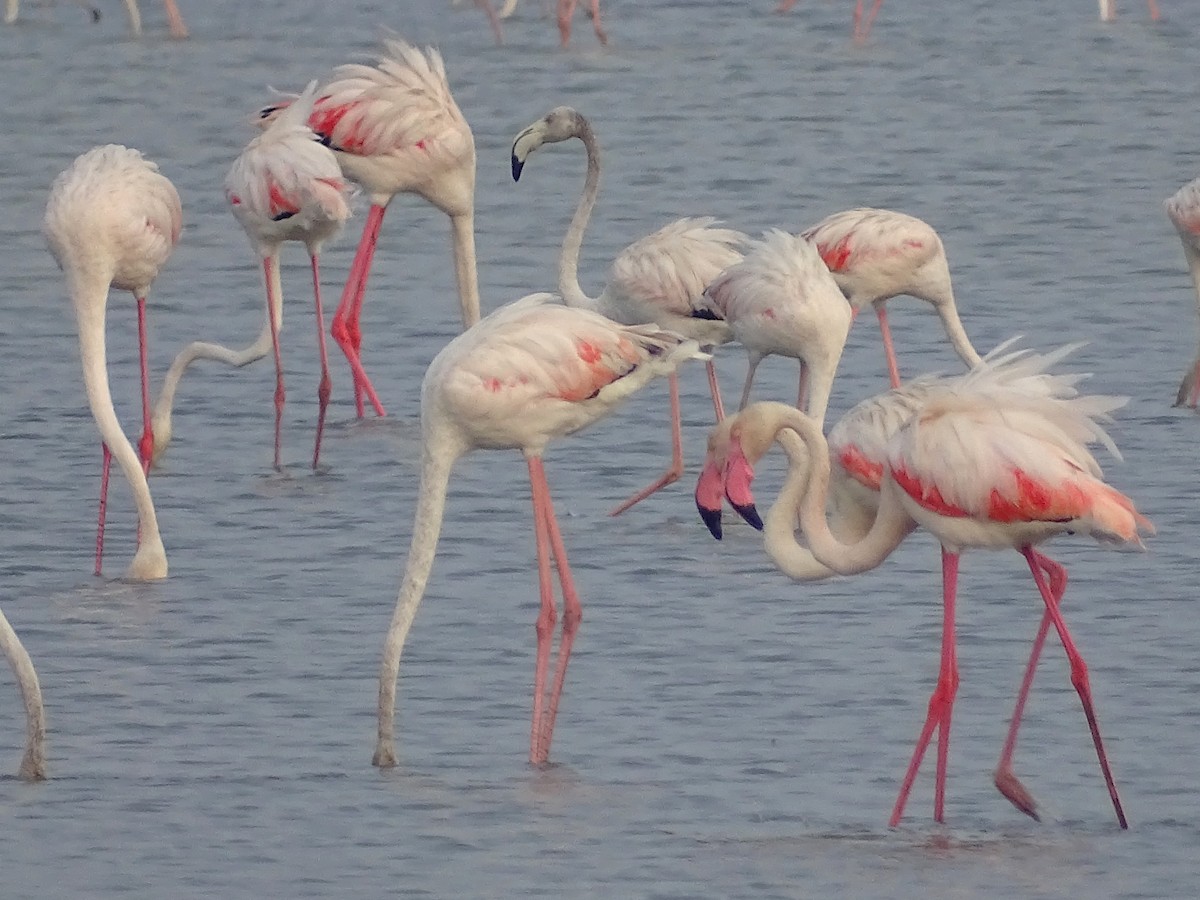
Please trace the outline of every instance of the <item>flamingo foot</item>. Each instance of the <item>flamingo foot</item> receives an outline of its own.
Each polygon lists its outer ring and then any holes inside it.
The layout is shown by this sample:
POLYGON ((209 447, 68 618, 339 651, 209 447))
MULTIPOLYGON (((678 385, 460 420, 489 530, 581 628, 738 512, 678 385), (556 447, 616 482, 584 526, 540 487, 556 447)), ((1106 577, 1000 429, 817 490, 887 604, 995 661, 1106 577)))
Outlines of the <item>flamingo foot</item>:
POLYGON ((994 784, 1001 794, 1005 797, 1019 810, 1037 821, 1042 821, 1037 811, 1037 802, 1032 795, 1015 774, 1011 768, 998 768, 995 773, 994 784))
POLYGON ((660 490, 677 481, 682 476, 682 469, 671 468, 658 479, 626 500, 609 512, 609 516, 616 517, 638 503, 660 490))
POLYGON ((398 761, 393 741, 389 739, 380 739, 372 759, 372 765, 381 768, 391 768, 396 766, 398 761))

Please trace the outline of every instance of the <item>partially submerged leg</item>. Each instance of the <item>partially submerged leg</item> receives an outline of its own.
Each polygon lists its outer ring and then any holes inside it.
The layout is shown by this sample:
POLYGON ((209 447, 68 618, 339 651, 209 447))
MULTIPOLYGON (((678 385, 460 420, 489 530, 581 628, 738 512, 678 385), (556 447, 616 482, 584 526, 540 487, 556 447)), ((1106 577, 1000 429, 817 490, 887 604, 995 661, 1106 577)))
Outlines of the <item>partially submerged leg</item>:
POLYGON ((611 511, 609 516, 617 516, 654 493, 678 480, 683 473, 683 457, 681 427, 681 415, 678 377, 677 372, 672 372, 668 378, 670 397, 672 436, 672 461, 670 467, 655 481, 626 500, 611 511))
POLYGON ((107 444, 102 442, 102 474, 99 499, 95 562, 94 574, 100 576, 102 569, 102 559, 106 513, 107 495, 111 465, 111 452, 107 444))
POLYGON ((275 293, 274 287, 275 281, 272 277, 272 266, 277 264, 277 256, 268 256, 263 258, 264 278, 266 290, 267 317, 270 324, 272 346, 276 375, 276 388, 274 396, 275 421, 274 434, 274 467, 279 470, 281 463, 281 420, 286 398, 279 340, 279 304, 281 299, 275 293))
POLYGON ((339 305, 332 322, 331 333, 345 354, 353 374, 357 415, 361 418, 364 414, 363 394, 367 396, 378 415, 383 416, 385 412, 361 363, 360 355, 361 341, 360 315, 371 265, 386 207, 373 203, 368 213, 362 234, 339 305))
POLYGON ((311 257, 311 265, 316 319, 317 337, 321 363, 321 377, 318 389, 319 410, 313 456, 312 467, 317 469, 326 414, 331 395, 331 380, 324 329, 323 307, 320 290, 320 280, 318 256, 314 253, 311 257))

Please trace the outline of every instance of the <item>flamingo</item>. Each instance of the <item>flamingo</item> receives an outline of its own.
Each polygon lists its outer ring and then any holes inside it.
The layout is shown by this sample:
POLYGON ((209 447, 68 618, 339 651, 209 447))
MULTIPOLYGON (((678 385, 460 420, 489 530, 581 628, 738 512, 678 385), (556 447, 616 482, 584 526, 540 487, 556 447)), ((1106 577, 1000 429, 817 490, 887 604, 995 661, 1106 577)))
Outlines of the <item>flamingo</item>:
MULTIPOLYGON (((1114 21, 1116 17, 1116 4, 1115 0, 1099 0, 1099 6, 1100 20, 1106 22, 1114 21)), ((1152 21, 1158 21, 1160 17, 1160 12, 1155 0, 1147 0, 1150 16, 1152 21)))
POLYGON ((17 776, 28 781, 39 781, 46 779, 45 746, 45 719, 43 702, 38 678, 30 657, 4 613, 0 609, 0 649, 4 653, 17 680, 26 714, 26 746, 17 776))
POLYGON ((811 417, 823 423, 836 371, 852 320, 851 309, 815 247, 805 239, 776 229, 765 232, 762 240, 755 243, 742 261, 728 267, 705 289, 696 307, 700 314, 714 315, 728 323, 734 337, 747 349, 749 364, 739 408, 748 405, 754 374, 762 359, 772 354, 793 357, 800 361, 798 404, 807 408, 811 417))
MULTIPOLYGON (((1179 233, 1197 296, 1197 312, 1200 313, 1200 177, 1181 187, 1165 204, 1167 213, 1179 233)), ((1200 349, 1197 357, 1184 376, 1175 401, 1175 406, 1187 406, 1195 409, 1200 395, 1200 349)))
POLYGON ((280 432, 285 393, 278 334, 282 323, 282 298, 278 255, 284 241, 304 242, 310 257, 322 374, 318 391, 319 411, 312 465, 317 468, 324 423, 331 390, 320 289, 319 256, 324 242, 338 233, 351 214, 347 199, 349 191, 333 151, 321 144, 306 123, 315 98, 317 82, 313 80, 299 98, 272 121, 262 134, 252 140, 232 165, 225 182, 226 197, 235 216, 261 258, 267 299, 267 316, 261 336, 250 348, 240 354, 217 345, 194 341, 174 359, 154 408, 155 458, 166 448, 171 436, 171 409, 178 384, 190 363, 199 358, 213 358, 241 367, 273 350, 276 367, 274 467, 280 468, 280 432))
MULTIPOLYGON (((188 32, 174 0, 163 0, 171 36, 178 39, 188 38, 188 32)), ((124 0, 130 22, 131 33, 139 37, 142 33, 140 10, 136 0, 124 0)), ((6 0, 5 22, 12 25, 18 17, 20 0, 6 0)), ((84 0, 75 0, 75 2, 89 12, 94 22, 98 22, 101 16, 100 10, 92 6, 84 0)))
MULTIPOLYGON (((747 241, 741 232, 717 227, 714 218, 698 217, 680 219, 632 243, 617 255, 610 267, 608 283, 598 298, 587 297, 578 280, 578 261, 583 238, 597 198, 600 176, 600 150, 589 120, 575 110, 562 105, 518 133, 512 148, 512 171, 514 180, 519 180, 529 156, 542 145, 578 138, 587 150, 587 169, 584 188, 564 239, 559 261, 558 289, 568 306, 595 310, 606 317, 625 324, 655 324, 698 341, 705 348, 729 341, 733 335, 724 320, 696 318, 692 309, 705 287, 724 269, 743 258, 739 247, 747 241)), ((669 376, 673 452, 671 465, 661 477, 616 507, 609 515, 617 515, 681 477, 683 466, 678 376, 674 371, 669 376)), ((715 368, 710 358, 706 365, 717 420, 724 417, 715 368)))
POLYGON ((814 244, 856 313, 869 303, 874 306, 880 324, 892 387, 897 387, 901 382, 886 312, 886 301, 901 294, 912 295, 933 304, 955 351, 969 367, 977 365, 981 358, 971 343, 958 315, 951 284, 949 269, 941 239, 933 228, 918 218, 891 210, 860 208, 832 214, 802 233, 814 244))
MULTIPOLYGON (((934 390, 886 445, 876 517, 864 537, 846 543, 835 536, 824 512, 830 484, 830 448, 815 421, 780 403, 770 413, 773 429, 787 428, 797 433, 807 452, 809 471, 799 502, 800 523, 814 558, 840 574, 853 574, 878 566, 918 524, 927 528, 942 542, 944 619, 941 668, 925 722, 889 822, 897 826, 933 730, 940 730, 935 788, 935 821, 944 821, 945 776, 952 705, 958 681, 954 634, 958 556, 966 548, 1015 548, 1024 556, 1070 662, 1072 683, 1080 697, 1112 803, 1122 829, 1127 823, 1100 735, 1085 663, 1067 629, 1057 604, 1066 586, 1066 570, 1035 549, 1038 544, 1062 532, 1090 534, 1099 541, 1142 546, 1140 531, 1154 532, 1151 523, 1137 512, 1130 499, 1105 483, 1087 444, 1098 440, 1119 457, 1119 452, 1099 422, 1126 402, 1124 398, 1073 395, 1070 379, 1059 388, 1027 390, 998 376, 994 368, 985 365, 934 390)), ((1002 766, 1011 758, 1023 704, 1047 628, 1043 628, 1036 640, 1002 758, 1002 766)), ((1037 813, 1018 783, 1000 786, 1008 798, 1033 816, 1037 813)), ((729 454, 735 465, 740 452, 735 443, 729 454)))
MULTIPOLYGON (((874 0, 868 12, 864 7, 864 0, 856 0, 853 22, 853 37, 855 42, 859 44, 865 43, 870 30, 882 4, 882 0, 874 0)), ((777 13, 784 13, 791 9, 798 0, 781 0, 775 11, 777 13)))
POLYGON ((95 573, 100 575, 109 468, 114 455, 130 485, 138 511, 140 543, 125 577, 139 581, 166 578, 167 561, 146 476, 152 455, 153 439, 150 410, 145 317, 146 293, 178 241, 182 225, 181 203, 174 185, 137 151, 118 145, 104 145, 85 152, 53 181, 42 228, 52 253, 65 274, 78 325, 83 377, 89 403, 103 442, 103 468, 99 509, 95 573), (122 430, 112 403, 106 368, 105 317, 109 287, 132 291, 137 303, 144 431, 139 443, 140 459, 122 430))
MULTIPOLYGON (((335 78, 321 88, 308 124, 335 152, 344 174, 367 190, 371 205, 331 330, 353 371, 357 416, 364 416, 364 393, 380 416, 386 414, 362 365, 360 315, 374 252, 386 208, 398 193, 415 193, 445 213, 451 219, 456 277, 464 329, 480 319, 474 230, 475 147, 471 130, 450 91, 441 54, 435 48, 420 49, 396 37, 384 39, 385 50, 377 67, 355 64, 342 65, 335 70, 335 78)), ((264 123, 272 120, 291 100, 265 107, 259 115, 264 123)))
POLYGON ((576 432, 613 412, 618 403, 657 376, 670 373, 685 359, 704 357, 696 342, 651 325, 623 326, 593 312, 552 303, 552 294, 534 294, 501 308, 450 342, 433 360, 425 375, 421 392, 422 468, 410 552, 400 591, 384 645, 380 674, 377 743, 373 764, 385 768, 396 765, 393 721, 400 655, 433 565, 452 466, 458 458, 475 449, 518 449, 526 458, 532 490, 541 608, 536 622, 537 646, 529 759, 532 764, 546 763, 570 653, 582 612, 550 497, 541 458, 550 440, 576 432), (551 554, 558 570, 563 598, 562 630, 553 680, 547 703, 546 685, 554 626, 557 615, 551 580, 551 554))

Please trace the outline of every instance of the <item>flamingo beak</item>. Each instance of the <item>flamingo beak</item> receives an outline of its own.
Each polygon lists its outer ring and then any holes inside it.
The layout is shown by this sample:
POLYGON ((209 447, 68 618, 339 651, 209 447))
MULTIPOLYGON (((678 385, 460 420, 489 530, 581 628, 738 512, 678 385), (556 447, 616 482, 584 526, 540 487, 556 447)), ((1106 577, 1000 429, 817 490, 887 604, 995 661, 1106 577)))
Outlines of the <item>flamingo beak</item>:
POLYGON ((705 464, 697 481, 695 492, 695 501, 700 517, 716 540, 721 540, 723 535, 721 523, 722 505, 722 498, 724 494, 723 474, 710 453, 706 459, 705 464))
POLYGON ((735 436, 732 440, 724 472, 724 484, 725 496, 738 514, 749 524, 757 530, 762 531, 764 526, 756 508, 751 487, 754 477, 754 470, 744 453, 739 440, 735 436))

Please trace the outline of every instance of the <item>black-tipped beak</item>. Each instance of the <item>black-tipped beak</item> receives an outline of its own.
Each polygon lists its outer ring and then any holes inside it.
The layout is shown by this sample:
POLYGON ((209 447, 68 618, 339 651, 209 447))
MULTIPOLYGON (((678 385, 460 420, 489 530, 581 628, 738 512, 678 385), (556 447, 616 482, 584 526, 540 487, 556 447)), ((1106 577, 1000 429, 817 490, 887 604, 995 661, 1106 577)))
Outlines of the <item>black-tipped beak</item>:
POLYGON ((718 540, 722 539, 723 534, 721 522, 722 513, 720 508, 714 509, 709 509, 696 504, 701 518, 714 538, 718 540))
POLYGON ((523 170, 524 162, 518 158, 514 153, 511 157, 512 176, 514 181, 519 181, 522 170, 523 170))
POLYGON ((736 512, 749 524, 757 530, 762 531, 764 527, 763 523, 754 504, 739 505, 731 503, 736 512))

